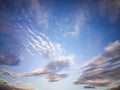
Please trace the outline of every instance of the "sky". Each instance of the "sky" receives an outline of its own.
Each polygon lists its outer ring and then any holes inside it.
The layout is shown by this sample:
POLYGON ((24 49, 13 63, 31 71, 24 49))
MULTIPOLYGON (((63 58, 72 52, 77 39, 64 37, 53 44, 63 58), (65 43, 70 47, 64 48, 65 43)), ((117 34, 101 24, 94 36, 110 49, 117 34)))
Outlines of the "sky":
POLYGON ((118 90, 120 87, 120 51, 120 0, 1 0, 0 3, 0 90, 12 90, 14 89, 19 90, 90 90, 118 90))

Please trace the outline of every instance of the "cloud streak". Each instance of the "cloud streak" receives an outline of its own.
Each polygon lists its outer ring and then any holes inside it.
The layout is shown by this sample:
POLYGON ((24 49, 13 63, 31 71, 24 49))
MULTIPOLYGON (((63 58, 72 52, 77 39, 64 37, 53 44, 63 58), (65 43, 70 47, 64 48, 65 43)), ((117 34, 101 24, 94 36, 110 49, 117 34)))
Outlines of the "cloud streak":
POLYGON ((56 57, 61 55, 62 51, 61 45, 58 43, 54 43, 44 34, 34 30, 31 30, 30 27, 27 31, 27 37, 23 43, 24 43, 25 49, 25 50, 33 55, 35 54, 33 53, 37 53, 44 56, 51 57, 56 57))
POLYGON ((35 90, 35 88, 31 86, 26 87, 18 86, 13 83, 11 83, 3 79, 0 79, 0 90, 35 90))
POLYGON ((97 56, 90 60, 90 61, 81 67, 84 69, 86 69, 79 77, 74 83, 77 84, 86 84, 98 86, 107 86, 112 84, 117 81, 119 81, 120 75, 120 70, 119 72, 120 66, 120 43, 119 41, 115 41, 117 42, 111 43, 107 48, 106 46, 105 51, 104 53, 97 56))
POLYGON ((58 81, 67 77, 67 74, 56 74, 62 71, 65 71, 70 69, 74 62, 74 56, 72 55, 69 56, 66 56, 60 57, 50 61, 46 66, 46 67, 34 70, 29 72, 21 73, 17 73, 5 70, 1 70, 0 73, 2 75, 6 75, 14 78, 23 77, 33 76, 40 75, 50 75, 47 77, 48 81, 52 82, 57 81, 58 81))
POLYGON ((54 82, 59 81, 67 77, 69 75, 65 74, 54 74, 52 75, 51 75, 45 78, 49 81, 47 82, 54 82))

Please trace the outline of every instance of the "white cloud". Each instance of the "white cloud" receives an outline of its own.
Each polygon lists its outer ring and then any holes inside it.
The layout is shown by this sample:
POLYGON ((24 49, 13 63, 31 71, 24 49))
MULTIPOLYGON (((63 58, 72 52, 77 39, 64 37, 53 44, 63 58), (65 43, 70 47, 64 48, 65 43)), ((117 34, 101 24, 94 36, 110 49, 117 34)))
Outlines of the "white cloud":
POLYGON ((33 16, 34 16, 36 21, 37 21, 38 24, 43 25, 46 29, 48 27, 49 19, 50 14, 51 14, 49 9, 51 9, 46 6, 44 6, 41 4, 45 1, 34 0, 30 0, 29 3, 30 4, 28 10, 29 8, 29 15, 30 13, 32 17, 33 16), (31 13, 31 12, 32 12, 33 13, 31 13))
POLYGON ((73 20, 74 24, 72 24, 72 29, 74 30, 70 31, 67 31, 65 34, 65 36, 70 36, 70 35, 74 36, 78 36, 80 33, 84 24, 86 20, 86 18, 85 13, 81 10, 77 12, 74 16, 72 22, 73 20))
POLYGON ((27 34, 27 36, 23 43, 24 43, 25 50, 30 53, 34 55, 36 53, 44 56, 44 55, 48 57, 52 57, 51 58, 60 56, 62 53, 62 49, 60 44, 58 43, 53 43, 45 34, 37 32, 38 31, 28 29, 27 34))

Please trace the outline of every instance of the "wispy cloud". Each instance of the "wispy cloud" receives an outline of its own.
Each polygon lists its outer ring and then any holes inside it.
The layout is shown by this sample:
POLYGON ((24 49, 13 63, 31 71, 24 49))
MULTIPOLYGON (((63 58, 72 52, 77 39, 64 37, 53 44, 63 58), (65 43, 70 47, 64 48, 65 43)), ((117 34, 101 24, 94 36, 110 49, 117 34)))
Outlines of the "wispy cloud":
POLYGON ((73 23, 72 25, 72 29, 74 29, 65 33, 65 36, 78 36, 80 33, 84 24, 86 20, 86 16, 84 12, 85 11, 80 10, 78 11, 77 11, 73 18, 74 25, 73 23))
POLYGON ((119 61, 120 55, 120 42, 118 41, 115 42, 111 44, 107 47, 105 48, 105 52, 102 54, 95 57, 89 61, 89 62, 82 66, 82 68, 86 69, 79 77, 74 83, 77 84, 86 84, 98 86, 104 86, 109 85, 115 82, 116 81, 118 81, 120 77, 119 75, 120 73, 119 68, 120 70, 120 59, 119 61))
POLYGON ((84 65, 83 64, 83 68, 86 68, 92 66, 96 66, 104 64, 110 62, 112 63, 113 61, 113 63, 118 62, 120 61, 118 60, 120 56, 119 53, 120 55, 120 42, 118 41, 117 41, 111 44, 107 47, 105 48, 105 52, 102 54, 97 56, 90 60, 90 62, 89 62, 84 65))
POLYGON ((47 8, 47 6, 41 4, 45 2, 44 1, 34 0, 30 0, 26 3, 29 3, 29 7, 28 10, 30 15, 35 17, 35 19, 39 25, 43 25, 43 27, 47 28, 49 23, 49 18, 50 14, 51 14, 49 9, 51 8, 47 8), (32 12, 32 13, 31 14, 31 12, 32 12))
POLYGON ((48 40, 48 37, 42 33, 39 32, 42 32, 41 28, 45 30, 48 26, 49 21, 50 11, 48 7, 49 6, 48 3, 47 3, 43 5, 44 1, 40 0, 30 0, 28 1, 15 1, 13 2, 15 3, 8 2, 2 2, 0 6, 1 6, 3 6, 3 8, 1 11, 1 7, 0 7, 1 15, 0 28, 1 26, 0 35, 0 43, 1 41, 0 48, 0 64, 5 65, 9 65, 13 66, 18 65, 18 62, 16 61, 21 61, 20 58, 21 53, 23 52, 32 53, 30 54, 36 53, 34 54, 38 53, 41 54, 46 57, 46 56, 51 57, 58 55, 60 50, 61 50, 61 47, 59 43, 53 43, 52 41, 48 40), (9 5, 13 7, 13 10, 10 10, 10 11, 6 9, 8 3, 9 3, 9 5), (29 28, 30 30, 27 29, 29 28), (23 4, 24 2, 24 6, 23 4), (18 14, 19 12, 19 16, 18 14), (31 29, 31 33, 30 31, 31 29))
POLYGON ((4 54, 6 55, 0 55, 0 64, 12 66, 20 65, 19 64, 21 60, 18 55, 16 55, 9 53, 4 54))
POLYGON ((50 82, 54 82, 59 81, 67 77, 69 75, 65 74, 55 74, 51 75, 45 78, 50 82))
POLYGON ((120 7, 120 1, 118 0, 106 0, 104 1, 105 0, 101 1, 98 3, 99 10, 100 8, 101 15, 107 17, 108 20, 113 23, 114 22, 118 21, 120 17, 119 15, 120 13, 120 9, 119 11, 120 7))
POLYGON ((24 41, 23 44, 24 42, 25 49, 26 51, 32 54, 36 53, 40 54, 44 56, 51 57, 56 57, 61 55, 62 51, 61 45, 58 43, 53 43, 45 34, 38 32, 37 31, 28 29, 27 33, 27 37, 24 41))
POLYGON ((68 56, 64 57, 66 56, 58 58, 56 58, 56 59, 49 62, 46 66, 46 67, 34 70, 29 72, 21 73, 17 73, 5 70, 1 70, 0 73, 1 74, 10 76, 14 78, 23 77, 33 76, 40 75, 47 75, 45 74, 50 75, 49 77, 49 79, 51 82, 52 80, 53 79, 53 81, 60 81, 56 79, 59 79, 57 78, 62 79, 66 77, 63 77, 67 74, 56 74, 59 72, 69 70, 72 65, 74 62, 74 56, 72 55, 68 56), (50 78, 52 78, 51 80, 50 78))
POLYGON ((0 90, 35 90, 35 87, 31 86, 23 87, 24 86, 19 86, 13 83, 11 83, 3 79, 0 79, 0 90))
POLYGON ((60 71, 63 70, 68 69, 72 66, 70 65, 73 65, 74 61, 74 56, 72 55, 67 56, 59 57, 55 59, 50 61, 46 67, 49 69, 56 71, 60 71))
POLYGON ((17 73, 6 70, 1 70, 0 73, 1 74, 10 76, 14 78, 23 77, 33 76, 40 75, 49 74, 53 72, 53 70, 48 69, 44 69, 40 68, 42 69, 37 69, 30 72, 21 73, 17 73))
POLYGON ((4 53, 0 55, 0 64, 14 66, 19 65, 20 61, 21 63, 20 53, 22 49, 25 53, 26 52, 32 55, 38 54, 42 56, 44 56, 50 58, 60 57, 62 54, 63 50, 61 46, 61 44, 52 42, 46 35, 35 30, 33 29, 32 31, 30 28, 23 33, 26 34, 25 38, 19 42, 20 43, 14 45, 11 41, 10 44, 8 41, 4 41, 6 44, 4 46, 0 46, 4 48, 0 49, 2 50, 0 51, 4 53), (16 49, 17 47, 21 48, 21 50, 20 49, 16 49), (21 43, 21 46, 18 44, 21 43))

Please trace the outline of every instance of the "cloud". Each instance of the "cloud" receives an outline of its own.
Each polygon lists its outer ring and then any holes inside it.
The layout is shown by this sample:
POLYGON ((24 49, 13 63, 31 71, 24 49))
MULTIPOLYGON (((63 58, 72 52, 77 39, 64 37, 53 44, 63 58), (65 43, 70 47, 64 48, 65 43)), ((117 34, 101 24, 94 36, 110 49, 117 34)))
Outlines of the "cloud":
POLYGON ((16 35, 20 32, 18 31, 12 30, 14 31, 9 32, 9 30, 5 31, 1 31, 3 32, 0 34, 1 41, 0 48, 1 49, 0 54, 0 64, 8 65, 10 66, 14 66, 19 65, 19 64, 21 61, 20 57, 20 53, 23 52, 23 51, 28 53, 32 55, 39 54, 46 57, 52 58, 60 56, 62 53, 62 49, 60 44, 58 43, 53 43, 44 33, 40 33, 40 32, 33 29, 28 28, 27 30, 23 31, 23 33, 27 36, 24 36, 23 40, 19 40, 20 37, 21 39, 21 33, 20 35, 16 35), (5 34, 5 38, 1 36, 4 36, 5 34), (15 32, 16 36, 14 34, 15 32))
POLYGON ((29 9, 28 7, 29 14, 31 14, 31 16, 34 16, 36 21, 37 21, 38 24, 43 25, 43 27, 47 28, 49 23, 50 13, 51 15, 50 10, 51 9, 47 7, 48 4, 48 2, 46 6, 45 4, 43 6, 43 3, 45 3, 44 1, 35 0, 31 0, 29 1, 28 1, 25 3, 29 3, 29 9), (32 12, 33 13, 31 13, 31 12, 32 12))
POLYGON ((115 86, 117 87, 113 87, 106 90, 120 90, 120 86, 115 86))
POLYGON ((14 78, 19 76, 16 74, 16 73, 8 71, 9 70, 0 70, 0 74, 7 75, 13 77, 14 78))
POLYGON ((32 70, 34 71, 24 73, 18 74, 18 77, 20 77, 33 76, 40 75, 49 74, 53 72, 53 70, 49 69, 35 69, 37 70, 32 70))
POLYGON ((113 56, 117 57, 118 56, 119 58, 120 54, 120 47, 119 49, 120 45, 120 42, 119 41, 115 41, 117 42, 111 44, 107 47, 105 49, 106 52, 113 56))
POLYGON ((120 73, 120 70, 119 72, 120 66, 120 43, 119 41, 115 41, 115 42, 110 44, 110 45, 105 48, 105 52, 95 57, 88 62, 84 65, 83 64, 82 69, 85 69, 83 73, 82 72, 78 79, 73 83, 77 84, 86 84, 98 86, 107 86, 114 83, 115 81, 119 81, 120 75, 119 77, 120 73))
POLYGON ((29 72, 18 74, 18 77, 34 76, 38 75, 51 74, 59 72, 65 70, 69 69, 73 63, 74 57, 75 56, 71 55, 69 56, 56 58, 56 59, 50 61, 47 65, 45 65, 47 66, 42 69, 37 69, 30 72, 29 72))
POLYGON ((0 64, 12 66, 20 65, 19 64, 21 60, 17 55, 11 54, 9 53, 8 55, 8 53, 4 55, 0 55, 0 64))
POLYGON ((85 89, 95 89, 95 87, 93 86, 84 86, 85 89))
POLYGON ((40 75, 49 74, 53 72, 53 70, 47 69, 38 69, 34 70, 30 72, 21 73, 17 73, 5 70, 1 70, 0 73, 1 74, 10 76, 14 78, 22 77, 33 76, 40 75))
MULTIPOLYGON (((119 63, 120 53, 120 42, 118 41, 115 42, 111 44, 107 47, 105 48, 105 52, 102 54, 95 57, 91 60, 89 60, 91 61, 82 66, 84 68, 86 68, 92 66, 96 66, 104 64, 109 62, 113 64, 113 63, 117 62, 115 63, 119 63)), ((111 64, 110 63, 110 65, 111 65, 111 64)))
POLYGON ((35 30, 31 30, 30 27, 27 31, 27 36, 23 43, 24 43, 25 50, 29 53, 33 55, 36 53, 42 55, 46 57, 53 57, 51 58, 56 57, 57 57, 61 55, 62 51, 61 45, 58 43, 53 43, 46 35, 35 30))
MULTIPOLYGON (((20 54, 22 49, 23 51, 28 53, 32 55, 39 54, 42 56, 50 58, 54 58, 59 56, 61 55, 63 51, 60 44, 58 43, 53 43, 45 34, 41 33, 40 32, 33 29, 34 30, 30 30, 30 28, 24 32, 25 35, 26 33, 26 35, 23 40, 22 40, 18 43, 14 44, 16 45, 12 44, 15 42, 12 42, 8 41, 10 39, 10 40, 13 39, 8 37, 8 39, 7 41, 7 39, 7 38, 2 38, 4 42, 4 43, 0 45, 1 50, 0 53, 0 64, 8 65, 10 66, 14 66, 19 65, 20 61, 21 63, 20 54), (21 43, 21 46, 18 44, 21 43), (19 50, 18 48, 19 46, 19 50)), ((19 36, 15 36, 16 38, 19 36)), ((10 33, 9 31, 8 35, 10 33)), ((2 36, 1 34, 0 38, 2 36)), ((16 42, 18 42, 17 40, 16 42)))
POLYGON ((67 77, 69 75, 65 74, 55 74, 51 75, 45 78, 50 82, 54 82, 59 81, 67 77))
POLYGON ((12 28, 8 26, 8 28, 6 28, 6 25, 5 27, 0 25, 0 27, 2 27, 0 31, 0 64, 3 65, 14 66, 19 65, 20 61, 21 63, 21 58, 19 56, 20 53, 22 48, 24 47, 21 45, 21 36, 20 32, 21 34, 21 31, 15 30, 12 28), (9 28, 10 28, 12 29, 7 29, 9 28), (20 35, 20 37, 18 36, 20 35))
POLYGON ((27 1, 14 1, 14 3, 10 2, 12 1, 6 2, 1 2, 0 5, 1 16, 0 27, 1 27, 0 34, 0 43, 1 41, 0 48, 0 64, 8 65, 13 66, 18 65, 18 62, 16 61, 21 61, 20 58, 21 53, 23 54, 27 52, 28 53, 33 55, 38 54, 40 54, 44 56, 45 57, 55 57, 61 54, 62 49, 60 44, 55 42, 52 42, 44 33, 45 28, 48 27, 49 18, 50 14, 50 11, 48 7, 49 6, 47 2, 45 5, 44 1, 34 0, 31 0, 27 1), (7 6, 10 6, 12 10, 9 11, 7 6), (5 52, 9 52, 9 54, 13 54, 11 56, 7 53, 5 52), (19 15, 16 14, 20 13, 19 14, 19 15), (1 9, 2 8, 3 6, 3 9, 1 9), (23 4, 24 2, 24 6, 23 4), (8 59, 9 57, 9 61, 8 59))
POLYGON ((80 84, 91 85, 96 86, 107 86, 111 84, 109 80, 100 80, 102 79, 94 80, 87 80, 83 78, 80 78, 78 79, 73 83, 77 85, 78 84, 80 84))
POLYGON ((115 22, 119 20, 120 18, 119 13, 120 15, 120 9, 119 11, 120 7, 120 1, 118 0, 103 0, 99 2, 98 6, 100 10, 102 16, 106 16, 110 22, 115 22))
POLYGON ((79 35, 81 30, 83 30, 80 28, 82 28, 86 20, 86 17, 85 12, 81 11, 83 10, 78 10, 76 13, 74 18, 73 21, 75 24, 71 26, 73 26, 73 30, 71 31, 67 31, 65 34, 65 36, 70 36, 70 35, 74 36, 78 36, 79 35))
POLYGON ((47 68, 52 70, 59 71, 70 68, 71 66, 74 62, 74 56, 72 55, 67 56, 59 57, 49 62, 47 66, 46 65, 47 68))
POLYGON ((11 83, 3 79, 0 79, 0 90, 35 90, 35 88, 31 86, 26 87, 18 86, 13 83, 11 83))
POLYGON ((40 75, 51 75, 48 77, 51 82, 52 80, 53 79, 53 81, 60 81, 56 79, 58 78, 56 77, 60 77, 57 79, 62 79, 67 75, 65 74, 56 74, 59 72, 69 70, 74 63, 74 56, 72 55, 68 56, 66 56, 60 57, 50 61, 46 66, 47 67, 37 69, 29 72, 21 73, 17 73, 5 70, 1 70, 0 73, 0 74, 10 76, 14 78, 23 77, 33 76, 40 75), (51 77, 52 79, 50 79, 51 77))

